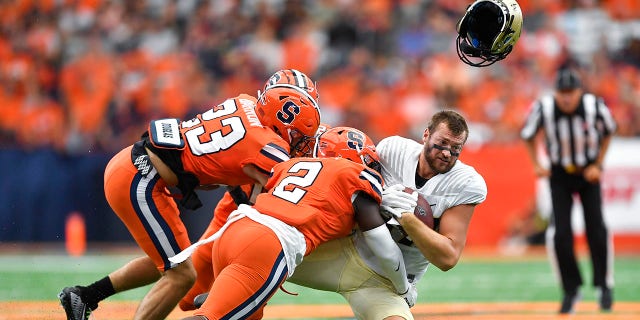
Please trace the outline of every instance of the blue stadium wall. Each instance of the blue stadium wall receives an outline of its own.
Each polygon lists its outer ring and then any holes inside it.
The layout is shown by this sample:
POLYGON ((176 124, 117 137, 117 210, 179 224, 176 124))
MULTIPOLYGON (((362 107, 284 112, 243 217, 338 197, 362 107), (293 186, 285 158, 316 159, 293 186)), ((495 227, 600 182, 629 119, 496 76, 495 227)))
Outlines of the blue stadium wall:
MULTIPOLYGON (((72 212, 80 212, 85 220, 86 226, 87 242, 134 242, 122 223, 111 209, 106 201, 103 190, 103 170, 113 154, 93 154, 73 156, 64 155, 51 150, 42 150, 28 151, 16 149, 2 149, 0 153, 0 242, 49 242, 64 241, 66 217, 72 212)), ((198 192, 205 206, 195 211, 181 210, 181 217, 188 228, 191 240, 197 239, 205 229, 212 217, 214 208, 222 194, 222 190, 198 192)))

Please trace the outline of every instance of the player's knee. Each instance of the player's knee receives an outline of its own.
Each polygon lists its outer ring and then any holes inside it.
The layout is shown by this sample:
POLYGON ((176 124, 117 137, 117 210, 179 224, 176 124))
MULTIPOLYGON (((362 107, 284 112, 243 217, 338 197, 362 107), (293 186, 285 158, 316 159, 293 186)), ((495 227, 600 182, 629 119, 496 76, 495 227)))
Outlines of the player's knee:
POLYGON ((184 288, 184 292, 188 290, 195 284, 197 274, 195 269, 192 264, 189 260, 182 263, 176 267, 166 272, 165 277, 169 278, 177 287, 184 288))

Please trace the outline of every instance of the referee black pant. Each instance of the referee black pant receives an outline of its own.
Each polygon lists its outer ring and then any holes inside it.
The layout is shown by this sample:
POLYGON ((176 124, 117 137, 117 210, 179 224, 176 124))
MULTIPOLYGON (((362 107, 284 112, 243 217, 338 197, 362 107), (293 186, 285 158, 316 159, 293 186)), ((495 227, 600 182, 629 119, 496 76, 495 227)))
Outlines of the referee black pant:
POLYGON ((568 174, 560 167, 554 166, 549 180, 553 211, 547 235, 548 240, 554 239, 552 244, 548 242, 547 246, 552 264, 557 268, 562 284, 563 289, 565 293, 574 293, 583 283, 574 249, 574 236, 571 221, 571 214, 574 199, 573 195, 577 193, 580 198, 584 212, 585 232, 590 251, 593 274, 593 287, 606 287, 610 288, 613 284, 612 276, 612 242, 608 235, 608 231, 603 220, 601 187, 599 183, 588 183, 581 174, 568 174))

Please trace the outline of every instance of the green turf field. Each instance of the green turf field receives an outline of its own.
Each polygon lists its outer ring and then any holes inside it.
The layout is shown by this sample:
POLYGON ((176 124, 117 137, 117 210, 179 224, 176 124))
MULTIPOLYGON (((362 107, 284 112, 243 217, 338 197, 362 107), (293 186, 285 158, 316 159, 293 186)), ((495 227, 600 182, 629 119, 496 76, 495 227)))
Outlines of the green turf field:
MULTIPOLYGON (((545 256, 500 259, 492 258, 465 258, 453 269, 447 272, 443 272, 434 267, 429 269, 425 277, 419 284, 419 302, 481 302, 502 301, 506 302, 559 301, 560 291, 545 256)), ((9 255, 5 254, 0 257, 0 301, 35 300, 56 300, 56 296, 62 287, 77 284, 88 284, 118 267, 134 256, 128 255, 102 255, 92 254, 81 257, 70 257, 63 255, 9 255)), ((615 258, 615 301, 640 302, 640 256, 621 256, 615 258)), ((344 303, 338 294, 310 290, 291 284, 285 284, 286 289, 300 294, 294 297, 279 291, 273 299, 271 304, 319 304, 344 303)), ((595 293, 591 288, 590 265, 584 256, 581 260, 581 266, 587 286, 583 287, 583 296, 585 301, 595 301, 595 293)), ((118 294, 109 300, 140 300, 149 287, 118 294)))

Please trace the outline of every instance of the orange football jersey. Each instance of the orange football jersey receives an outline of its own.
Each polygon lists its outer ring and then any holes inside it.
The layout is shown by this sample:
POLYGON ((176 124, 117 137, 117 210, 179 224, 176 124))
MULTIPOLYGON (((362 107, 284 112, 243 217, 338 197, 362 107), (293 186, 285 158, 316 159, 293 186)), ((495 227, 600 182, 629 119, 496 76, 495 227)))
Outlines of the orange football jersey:
POLYGON ((378 173, 363 165, 341 158, 295 158, 275 166, 265 188, 270 191, 258 195, 254 207, 260 212, 274 217, 296 228, 305 235, 307 246, 305 254, 308 254, 323 242, 349 235, 355 226, 354 211, 352 202, 358 192, 364 192, 380 203, 382 187, 382 179, 378 173))
POLYGON ((218 184, 231 185, 240 185, 255 182, 242 172, 242 167, 248 164, 253 164, 267 174, 275 164, 287 160, 289 156, 289 145, 279 136, 275 132, 261 124, 254 110, 257 100, 251 96, 243 94, 237 97, 229 99, 192 119, 181 122, 180 129, 185 141, 185 147, 181 157, 184 170, 195 174, 198 178, 201 185, 218 184))

